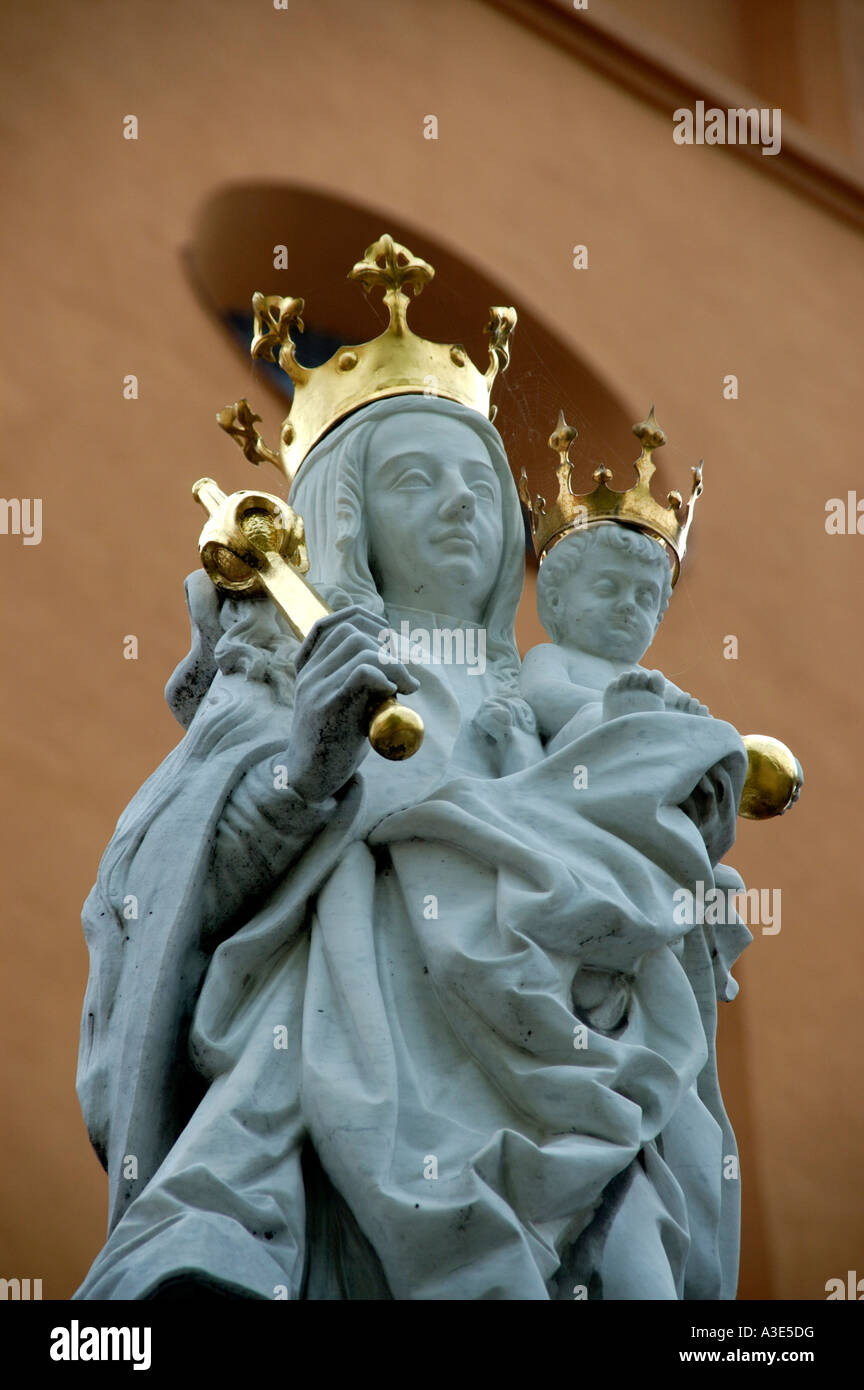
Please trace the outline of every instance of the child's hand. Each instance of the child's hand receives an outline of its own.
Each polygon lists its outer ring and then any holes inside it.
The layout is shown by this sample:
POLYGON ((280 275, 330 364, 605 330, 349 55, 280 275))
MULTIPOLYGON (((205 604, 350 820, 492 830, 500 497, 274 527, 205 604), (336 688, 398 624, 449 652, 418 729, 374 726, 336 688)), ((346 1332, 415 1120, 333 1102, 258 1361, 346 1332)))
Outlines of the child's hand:
POLYGON ((702 836, 712 866, 716 865, 730 850, 735 840, 737 802, 733 792, 731 774, 722 761, 713 766, 700 780, 687 799, 681 804, 681 808, 696 825, 702 836))
POLYGON ((665 678, 660 671, 648 671, 639 668, 623 673, 607 685, 603 698, 603 719, 611 719, 633 713, 665 710, 666 706, 664 695, 667 683, 665 678))

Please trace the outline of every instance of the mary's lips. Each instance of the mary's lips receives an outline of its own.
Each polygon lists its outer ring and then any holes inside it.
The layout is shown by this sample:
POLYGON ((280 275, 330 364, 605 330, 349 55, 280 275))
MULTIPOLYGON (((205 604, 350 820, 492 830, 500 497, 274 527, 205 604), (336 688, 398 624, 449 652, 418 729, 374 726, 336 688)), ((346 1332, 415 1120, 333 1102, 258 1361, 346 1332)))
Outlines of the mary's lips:
POLYGON ((438 544, 443 542, 456 540, 465 541, 475 545, 475 539, 472 532, 464 531, 453 531, 441 534, 433 538, 434 542, 438 544))

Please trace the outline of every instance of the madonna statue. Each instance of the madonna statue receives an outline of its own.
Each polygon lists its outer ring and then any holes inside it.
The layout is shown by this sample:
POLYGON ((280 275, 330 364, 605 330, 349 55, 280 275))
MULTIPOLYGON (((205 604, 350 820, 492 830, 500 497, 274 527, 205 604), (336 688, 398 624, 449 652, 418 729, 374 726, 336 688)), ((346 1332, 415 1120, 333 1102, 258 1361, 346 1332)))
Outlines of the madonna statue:
POLYGON ((83 1016, 78 1088, 92 1141, 110 1176, 110 1235, 75 1298, 138 1299, 190 1297, 426 1300, 733 1299, 737 1288, 738 1180, 723 1175, 736 1148, 716 1081, 716 1001, 735 995, 729 969, 750 935, 742 925, 681 927, 672 909, 680 886, 741 884, 718 860, 731 846, 747 756, 730 724, 682 712, 659 725, 637 712, 586 729, 546 750, 522 695, 513 621, 523 582, 524 525, 500 435, 479 409, 419 390, 366 401, 327 430, 302 460, 289 500, 306 521, 313 585, 334 610, 301 644, 269 598, 220 595, 202 570, 186 580, 193 646, 168 684, 167 699, 186 734, 123 812, 83 914, 92 965, 83 1016), (424 717, 425 742, 410 762, 390 763, 369 750, 368 707, 397 692, 424 717), (464 629, 483 634, 484 662, 412 661, 417 635, 464 629), (691 794, 708 766, 723 768, 729 795, 697 813, 691 794), (381 661, 382 635, 411 631, 396 660, 381 661), (589 786, 573 791, 574 765, 590 768, 589 786))

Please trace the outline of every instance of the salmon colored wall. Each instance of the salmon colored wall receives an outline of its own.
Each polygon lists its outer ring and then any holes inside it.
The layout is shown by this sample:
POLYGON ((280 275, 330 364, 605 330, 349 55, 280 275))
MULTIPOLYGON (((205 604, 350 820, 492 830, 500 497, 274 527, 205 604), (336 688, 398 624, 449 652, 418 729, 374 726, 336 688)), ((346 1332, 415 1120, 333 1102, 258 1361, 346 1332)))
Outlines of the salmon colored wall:
MULTIPOLYGON (((730 1109, 742 1142, 745 1217, 742 1295, 814 1299, 861 1259, 861 942, 856 830, 859 825, 862 537, 825 535, 825 501, 858 485, 861 265, 859 233, 731 149, 676 146, 664 113, 482 0, 411 0, 371 8, 336 0, 281 11, 222 0, 155 0, 133 7, 93 0, 62 7, 35 0, 4 23, 10 43, 0 105, 9 154, 2 235, 4 496, 44 499, 42 544, 0 535, 4 644, 5 894, 0 1060, 4 1131, 0 1185, 0 1275, 43 1278, 46 1297, 68 1297, 103 1240, 106 1190, 73 1094, 78 1022, 87 969, 79 911, 120 810, 180 734, 161 698, 165 680, 187 645, 181 579, 195 564, 200 515, 188 493, 192 480, 209 471, 228 489, 249 484, 250 468, 212 422, 219 406, 251 393, 275 440, 279 406, 194 293, 181 256, 209 196, 244 179, 305 186, 375 211, 357 256, 391 219, 421 229, 529 308, 582 367, 563 391, 537 360, 522 402, 541 441, 561 404, 582 432, 581 464, 628 468, 636 449, 625 423, 642 418, 652 398, 669 437, 669 479, 685 486, 690 463, 705 455, 706 485, 687 567, 651 659, 744 732, 775 732, 800 754, 808 779, 800 807, 777 823, 742 826, 732 859, 752 886, 783 889, 782 932, 757 936, 738 972, 742 994, 723 1014, 720 1057, 730 1109), (584 381, 599 382, 626 422, 594 418, 584 381), (590 269, 571 269, 573 244, 588 244, 590 269), (122 400, 124 374, 139 375, 140 399, 122 400), (122 118, 137 113, 141 138, 122 140, 122 118), (725 374, 739 376, 740 399, 723 400, 725 374), (424 115, 438 116, 439 140, 422 139, 424 115), (139 660, 122 659, 125 635, 139 637, 139 660), (739 660, 722 659, 725 635, 739 637, 739 660)), ((259 288, 306 292, 298 274, 259 288)), ((519 627, 524 646, 537 634, 528 609, 519 627)))

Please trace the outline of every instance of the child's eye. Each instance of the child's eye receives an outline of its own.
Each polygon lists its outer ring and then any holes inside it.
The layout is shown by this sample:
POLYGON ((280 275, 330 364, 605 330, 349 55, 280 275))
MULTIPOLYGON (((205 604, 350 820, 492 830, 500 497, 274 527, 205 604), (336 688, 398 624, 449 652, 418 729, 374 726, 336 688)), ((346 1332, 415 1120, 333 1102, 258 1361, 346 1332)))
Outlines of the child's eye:
POLYGON ((595 593, 601 596, 609 596, 615 592, 615 586, 610 580, 597 580, 593 586, 595 593))

